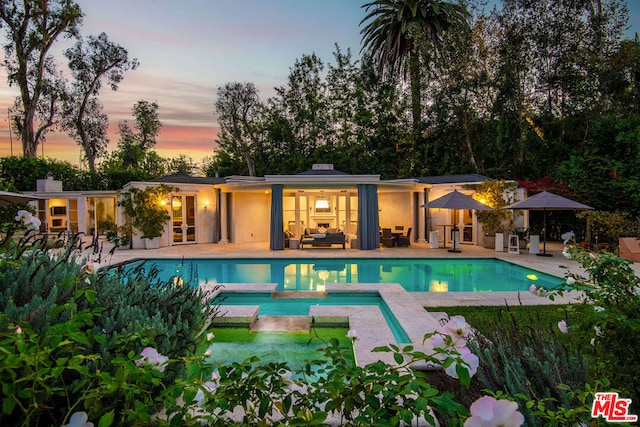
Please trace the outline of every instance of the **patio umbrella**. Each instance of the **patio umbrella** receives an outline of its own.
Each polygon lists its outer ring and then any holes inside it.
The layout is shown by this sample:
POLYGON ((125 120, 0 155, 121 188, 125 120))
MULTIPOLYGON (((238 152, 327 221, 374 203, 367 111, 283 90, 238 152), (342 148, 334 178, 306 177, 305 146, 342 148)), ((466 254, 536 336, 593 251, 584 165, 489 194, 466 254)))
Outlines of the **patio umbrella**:
MULTIPOLYGON (((455 190, 452 192, 448 193, 441 197, 425 204, 421 205, 421 207, 457 210, 465 210, 469 209, 478 210, 492 210, 492 208, 464 194, 455 190)), ((453 241, 453 247, 449 252, 460 252, 460 250, 456 249, 456 238, 453 241)), ((458 231, 457 224, 454 224, 453 229, 454 233, 458 231)))
POLYGON ((546 191, 543 191, 522 201, 504 207, 504 209, 525 210, 543 210, 543 253, 538 253, 539 256, 552 256, 552 254, 546 254, 546 210, 581 210, 594 209, 591 207, 572 200, 546 191))
POLYGON ((25 203, 30 201, 39 199, 41 197, 27 195, 23 194, 4 191, 0 191, 0 206, 6 206, 21 203, 25 203))

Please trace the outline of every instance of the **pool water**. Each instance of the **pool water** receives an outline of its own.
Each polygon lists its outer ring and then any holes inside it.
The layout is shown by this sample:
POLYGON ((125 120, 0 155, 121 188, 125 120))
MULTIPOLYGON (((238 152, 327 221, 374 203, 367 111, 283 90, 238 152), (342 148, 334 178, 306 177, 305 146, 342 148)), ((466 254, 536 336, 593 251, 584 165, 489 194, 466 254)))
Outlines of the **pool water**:
POLYGON ((411 343, 410 339, 385 302, 377 292, 344 292, 328 293, 326 297, 310 298, 273 298, 271 293, 259 292, 227 292, 223 291, 214 299, 213 304, 230 305, 260 305, 259 315, 298 316, 308 316, 311 305, 337 306, 375 306, 379 307, 389 327, 398 343, 411 343))
POLYGON ((208 362, 218 364, 240 362, 254 356, 261 358, 259 364, 264 364, 272 362, 286 362, 291 370, 302 369, 308 360, 328 360, 323 352, 317 350, 325 347, 325 341, 335 337, 339 342, 343 356, 352 367, 356 364, 351 340, 346 337, 347 329, 341 328, 316 328, 315 332, 321 338, 316 338, 312 333, 300 332, 251 332, 246 328, 215 328, 214 337, 208 348, 211 352, 208 362))
POLYGON ((472 292, 527 291, 532 283, 544 287, 553 287, 563 282, 560 278, 496 259, 475 258, 437 259, 381 259, 361 258, 333 259, 151 259, 127 264, 126 269, 147 261, 156 266, 164 280, 195 285, 223 283, 277 283, 277 291, 298 290, 324 291, 326 283, 398 283, 409 292, 472 292))

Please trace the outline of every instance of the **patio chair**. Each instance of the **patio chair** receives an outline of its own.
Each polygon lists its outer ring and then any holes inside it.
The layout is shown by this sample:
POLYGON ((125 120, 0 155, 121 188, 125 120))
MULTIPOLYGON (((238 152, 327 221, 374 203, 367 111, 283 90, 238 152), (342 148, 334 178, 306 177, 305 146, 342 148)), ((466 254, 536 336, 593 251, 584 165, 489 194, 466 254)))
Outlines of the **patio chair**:
POLYGON ((383 228, 382 231, 381 242, 383 246, 388 247, 392 247, 396 246, 397 241, 395 236, 393 236, 390 228, 383 228))
POLYGON ((410 237, 412 229, 411 227, 410 227, 407 232, 407 235, 398 237, 397 242, 397 246, 403 246, 407 247, 410 246, 410 237))

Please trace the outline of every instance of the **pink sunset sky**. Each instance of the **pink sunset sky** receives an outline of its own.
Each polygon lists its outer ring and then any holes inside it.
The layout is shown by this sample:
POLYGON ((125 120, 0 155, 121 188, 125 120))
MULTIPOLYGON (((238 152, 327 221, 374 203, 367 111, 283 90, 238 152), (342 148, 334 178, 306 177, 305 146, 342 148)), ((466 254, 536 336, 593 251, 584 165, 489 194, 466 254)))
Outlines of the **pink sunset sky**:
MULTIPOLYGON (((141 61, 138 69, 127 72, 117 92, 103 86, 100 97, 110 121, 110 150, 117 146, 117 123, 122 120, 133 121, 131 109, 139 99, 159 103, 159 119, 164 124, 157 139, 156 151, 162 156, 172 158, 184 153, 198 162, 213 153, 217 124, 213 113, 217 88, 230 81, 253 82, 259 90, 263 100, 275 94, 274 87, 285 85, 290 68, 301 55, 315 53, 326 63, 332 61, 335 42, 345 52, 349 47, 357 58, 360 50, 360 22, 366 12, 360 7, 368 1, 362 0, 112 0, 107 1, 77 0, 85 15, 81 30, 82 36, 95 35, 105 31, 110 40, 126 48, 131 58, 141 61)), ((7 86, 5 69, 0 68, 0 156, 21 155, 23 146, 16 136, 9 133, 7 111, 18 91, 7 86)), ((39 147, 38 154, 80 165, 80 150, 78 145, 64 133, 49 133, 43 147, 39 147)), ((629 36, 640 31, 640 0, 628 0, 631 13, 629 36)), ((65 58, 60 53, 71 44, 63 41, 56 45, 61 68, 66 68, 65 58)))

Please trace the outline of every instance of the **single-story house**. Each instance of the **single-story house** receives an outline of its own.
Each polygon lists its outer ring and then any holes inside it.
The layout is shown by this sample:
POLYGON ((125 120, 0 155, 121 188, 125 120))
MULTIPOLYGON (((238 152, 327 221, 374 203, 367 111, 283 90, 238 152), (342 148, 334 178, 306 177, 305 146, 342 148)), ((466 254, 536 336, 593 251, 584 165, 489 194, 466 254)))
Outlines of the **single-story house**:
MULTIPOLYGON (((466 194, 473 194, 463 185, 483 182, 491 178, 477 174, 386 180, 381 180, 379 175, 352 175, 335 170, 331 164, 316 164, 311 170, 293 175, 266 175, 262 177, 232 176, 221 178, 172 175, 146 182, 130 182, 122 190, 166 184, 179 189, 160 203, 166 204, 170 219, 160 240, 160 246, 206 243, 264 243, 274 250, 284 249, 286 236, 297 241, 307 230, 317 228, 338 229, 344 233, 346 241, 352 248, 375 249, 380 246, 380 229, 402 227, 405 233, 411 228, 410 241, 415 242, 426 242, 437 237, 442 245, 451 243, 451 226, 455 224, 460 230, 460 244, 482 245, 482 230, 474 211, 456 211, 445 209, 425 209, 424 204, 456 189, 466 194)), ((31 194, 41 197, 36 203, 44 232, 54 233, 65 231, 101 235, 124 224, 125 219, 122 208, 117 203, 120 191, 63 191, 61 182, 48 177, 37 182, 37 191, 31 194)), ((139 234, 133 237, 133 248, 143 248, 144 243, 139 234)), ((523 193, 516 197, 522 199, 523 193)))

